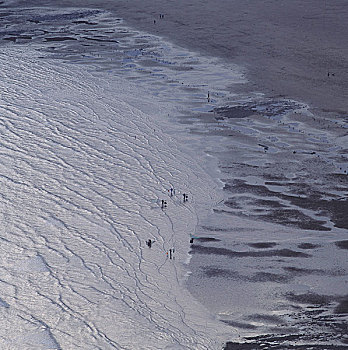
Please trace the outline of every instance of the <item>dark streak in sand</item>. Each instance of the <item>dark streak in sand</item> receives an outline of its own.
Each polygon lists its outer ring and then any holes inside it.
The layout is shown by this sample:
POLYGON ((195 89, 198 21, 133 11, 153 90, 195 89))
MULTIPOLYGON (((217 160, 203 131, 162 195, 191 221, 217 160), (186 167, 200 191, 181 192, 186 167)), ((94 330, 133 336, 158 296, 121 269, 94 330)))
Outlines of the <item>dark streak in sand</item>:
POLYGON ((278 208, 282 208, 286 207, 286 206, 282 204, 278 201, 273 200, 257 199, 253 202, 257 205, 258 205, 266 207, 278 208))
POLYGON ((339 241, 335 242, 336 246, 342 249, 348 249, 348 240, 342 240, 344 241, 339 241))
POLYGON ((191 246, 191 254, 205 254, 210 255, 208 254, 222 255, 227 256, 231 258, 256 257, 272 257, 276 256, 285 257, 296 257, 307 258, 311 255, 301 252, 299 252, 288 249, 284 249, 261 251, 248 251, 246 252, 236 251, 224 248, 210 247, 206 247, 201 245, 193 244, 191 246))
POLYGON ((288 300, 301 304, 325 305, 326 305, 333 301, 333 296, 321 295, 315 293, 311 293, 299 294, 298 295, 291 293, 290 293, 286 296, 288 300))
POLYGON ((83 20, 78 20, 80 21, 73 21, 72 23, 76 24, 80 24, 93 25, 98 25, 98 23, 91 22, 83 20))
POLYGON ((213 278, 227 278, 237 280, 254 283, 263 283, 267 282, 284 283, 289 282, 292 278, 292 276, 278 274, 263 272, 258 272, 252 275, 253 276, 248 276, 242 275, 235 271, 224 269, 217 267, 209 267, 204 269, 204 273, 206 277, 213 278))
POLYGON ((265 248, 271 248, 277 245, 277 243, 273 242, 258 242, 256 243, 250 243, 247 245, 255 248, 267 249, 265 248))
POLYGON ((224 228, 214 227, 206 226, 202 226, 202 229, 209 231, 216 232, 228 232, 233 230, 236 228, 224 228))
POLYGON ((319 247, 321 246, 317 244, 307 243, 302 243, 298 245, 298 248, 303 249, 314 249, 319 247))
POLYGON ((239 322, 228 320, 220 320, 223 322, 233 327, 245 329, 255 329, 258 328, 254 325, 246 323, 239 322))
POLYGON ((212 237, 198 237, 200 238, 195 238, 195 241, 202 242, 219 242, 220 240, 221 239, 217 239, 212 237))
POLYGON ((345 296, 339 299, 339 304, 335 309, 335 313, 342 314, 348 314, 348 295, 345 296))
POLYGON ((219 120, 227 118, 227 119, 234 118, 232 119, 240 118, 244 118, 249 117, 255 114, 255 111, 251 110, 249 107, 237 106, 232 107, 226 106, 227 107, 222 107, 216 108, 213 110, 215 114, 219 115, 214 118, 218 120, 219 120))
POLYGON ((91 37, 84 37, 84 39, 92 41, 101 42, 116 43, 118 43, 118 41, 116 40, 105 38, 106 39, 91 37))
POLYGON ((324 270, 314 269, 310 269, 300 268, 292 266, 286 266, 288 267, 283 267, 283 269, 291 273, 291 274, 300 276, 303 275, 332 275, 332 273, 326 272, 324 270))
POLYGON ((77 39, 73 37, 47 37, 46 36, 45 41, 49 42, 54 41, 76 41, 77 39))

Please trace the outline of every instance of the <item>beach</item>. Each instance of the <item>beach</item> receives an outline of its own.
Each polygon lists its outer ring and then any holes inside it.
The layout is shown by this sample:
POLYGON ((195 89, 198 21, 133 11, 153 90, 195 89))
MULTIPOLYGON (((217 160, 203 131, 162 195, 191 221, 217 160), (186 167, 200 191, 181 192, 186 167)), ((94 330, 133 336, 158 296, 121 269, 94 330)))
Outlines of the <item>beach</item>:
POLYGON ((7 209, 2 235, 9 246, 4 271, 6 283, 12 279, 19 292, 17 299, 9 288, 0 298, 4 311, 16 309, 15 317, 5 314, 5 328, 11 335, 19 325, 24 330, 18 344, 44 349, 77 346, 76 339, 84 339, 81 348, 93 347, 129 349, 220 349, 260 349, 264 346, 276 349, 344 349, 347 345, 347 159, 347 49, 346 45, 348 6, 344 1, 167 1, 78 1, 71 6, 70 1, 23 2, 16 1, 3 5, 1 43, 5 48, 0 60, 3 75, 2 122, 11 142, 3 145, 3 159, 12 159, 23 138, 24 154, 17 163, 3 160, 2 177, 8 193, 1 203, 7 209), (150 250, 144 242, 151 237, 156 242, 150 250), (43 132, 36 132, 39 119, 44 121, 43 132), (22 319, 24 314, 35 320, 32 325, 22 319), (42 272, 48 277, 39 283, 35 282, 42 272), (175 249, 175 260, 169 259, 169 250, 175 249), (28 301, 34 294, 36 299, 37 308, 28 301), (26 332, 32 332, 34 341, 27 341, 26 332), (37 203, 29 210, 30 195, 37 203), (25 280, 22 284, 17 278, 24 271, 25 280), (22 250, 25 258, 19 258, 15 249, 22 250), (11 231, 24 242, 12 239, 11 231), (99 312, 94 316, 88 305, 99 312), (34 153, 42 160, 36 164, 34 153), (69 331, 72 323, 78 331, 69 331), (15 136, 17 127, 22 138, 15 136), (29 208, 22 214, 18 208, 29 208))

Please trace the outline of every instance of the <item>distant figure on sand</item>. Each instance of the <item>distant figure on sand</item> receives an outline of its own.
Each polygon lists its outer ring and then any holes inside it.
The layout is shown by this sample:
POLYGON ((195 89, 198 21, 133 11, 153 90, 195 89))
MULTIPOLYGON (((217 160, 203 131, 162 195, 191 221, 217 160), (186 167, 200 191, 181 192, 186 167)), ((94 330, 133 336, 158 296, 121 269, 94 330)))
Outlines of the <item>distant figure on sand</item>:
POLYGON ((170 259, 174 259, 174 256, 173 256, 175 249, 174 251, 174 247, 173 249, 169 249, 169 254, 168 251, 166 252, 167 258, 169 256, 170 259))

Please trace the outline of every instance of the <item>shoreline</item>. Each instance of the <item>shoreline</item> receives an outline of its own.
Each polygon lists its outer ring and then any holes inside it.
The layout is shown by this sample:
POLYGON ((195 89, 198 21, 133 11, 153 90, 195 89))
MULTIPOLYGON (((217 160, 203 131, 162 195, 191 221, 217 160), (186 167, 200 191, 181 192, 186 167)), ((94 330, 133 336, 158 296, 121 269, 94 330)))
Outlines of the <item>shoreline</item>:
MULTIPOLYGON (((299 0, 290 1, 282 0, 268 0, 261 3, 256 0, 247 3, 241 0, 230 1, 220 0, 218 4, 210 0, 203 7, 197 0, 161 3, 156 0, 141 1, 135 0, 132 7, 119 1, 113 2, 107 0, 103 2, 103 8, 112 11, 118 16, 124 18, 130 26, 168 39, 173 43, 204 54, 222 58, 228 62, 243 66, 251 83, 243 87, 244 91, 258 90, 270 97, 281 97, 293 99, 309 104, 311 108, 326 113, 331 113, 343 116, 348 113, 348 103, 346 97, 348 93, 348 57, 345 42, 348 32, 346 25, 348 21, 348 4, 338 0, 328 2, 311 0, 304 3, 299 0), (164 14, 164 18, 160 19, 159 14, 164 14)), ((100 7, 99 1, 91 0, 87 2, 77 1, 75 6, 100 7)), ((68 6, 68 1, 62 1, 60 6, 68 6)))

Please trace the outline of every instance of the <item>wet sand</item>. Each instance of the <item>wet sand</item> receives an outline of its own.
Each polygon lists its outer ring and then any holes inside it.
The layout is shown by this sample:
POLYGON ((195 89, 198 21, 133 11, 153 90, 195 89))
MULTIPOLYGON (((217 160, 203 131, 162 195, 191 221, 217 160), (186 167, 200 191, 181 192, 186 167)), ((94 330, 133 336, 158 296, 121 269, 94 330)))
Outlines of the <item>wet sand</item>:
POLYGON ((155 31, 179 43, 228 60, 246 66, 250 79, 261 91, 266 91, 271 95, 282 95, 299 100, 324 109, 339 111, 347 113, 348 107, 348 48, 345 41, 348 36, 348 3, 340 0, 328 1, 289 1, 285 0, 251 1, 236 0, 238 1, 207 1, 203 4, 199 1, 173 1, 161 6, 159 1, 147 2, 136 1, 134 6, 139 10, 140 3, 145 3, 137 19, 130 19, 132 25, 140 26, 147 30, 155 31), (148 23, 151 17, 156 15, 156 11, 166 13, 164 20, 156 21, 156 29, 148 23))
MULTIPOLYGON (((134 27, 166 37, 177 44, 186 47, 242 65, 247 69, 247 74, 253 87, 272 96, 284 96, 308 103, 313 107, 345 115, 348 110, 348 49, 347 45, 348 29, 348 2, 340 0, 305 0, 267 0, 263 1, 253 0, 246 1, 242 0, 209 0, 205 1, 191 0, 164 1, 154 0, 132 0, 132 3, 121 1, 103 1, 103 7, 113 11, 134 27), (164 18, 160 18, 160 14, 164 14, 164 18)), ((101 2, 97 0, 81 1, 74 1, 74 6, 98 6, 101 2)), ((66 0, 59 3, 64 6, 71 2, 66 0)))

